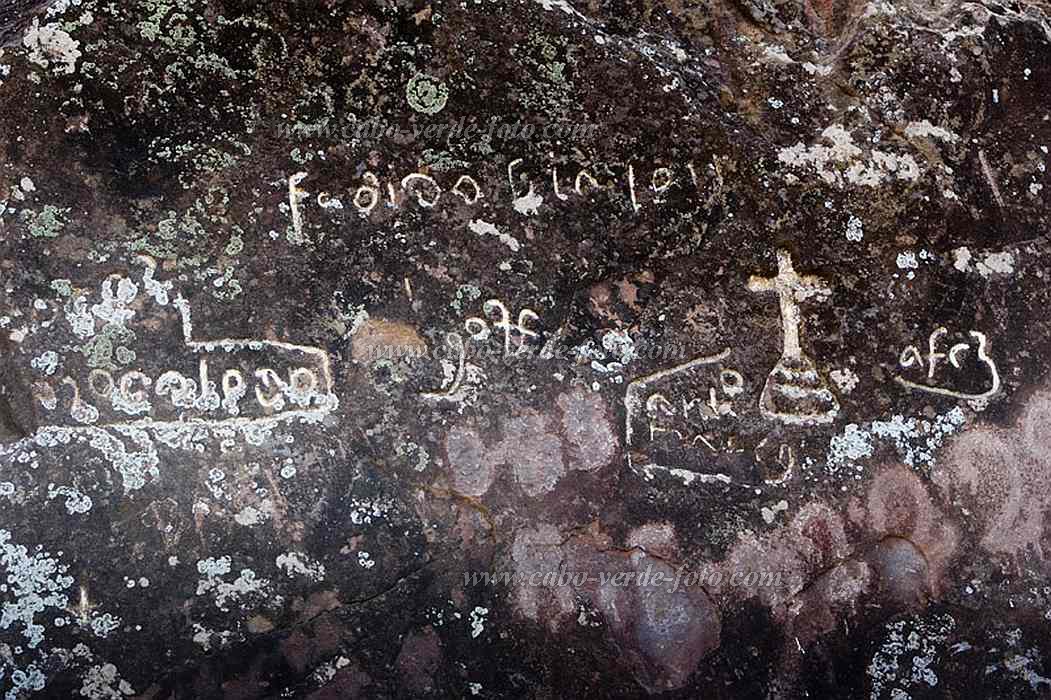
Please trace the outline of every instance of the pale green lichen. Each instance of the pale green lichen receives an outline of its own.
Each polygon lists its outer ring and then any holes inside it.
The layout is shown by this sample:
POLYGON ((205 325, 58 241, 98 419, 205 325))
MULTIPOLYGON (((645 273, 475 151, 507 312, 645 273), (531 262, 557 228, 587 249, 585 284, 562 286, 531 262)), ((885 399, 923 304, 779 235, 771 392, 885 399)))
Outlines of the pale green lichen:
POLYGON ((232 572, 231 557, 225 556, 218 558, 208 558, 198 561, 197 570, 203 577, 198 582, 196 595, 213 595, 216 607, 225 612, 229 612, 231 603, 245 604, 242 599, 247 598, 264 599, 269 595, 270 579, 260 579, 251 569, 243 568, 237 578, 231 583, 223 579, 232 572))
POLYGON ((121 365, 127 366, 136 359, 135 353, 126 346, 135 343, 136 334, 127 328, 124 324, 135 315, 135 311, 128 308, 138 295, 138 287, 127 278, 120 278, 114 287, 113 279, 102 284, 102 298, 100 302, 89 307, 84 296, 66 302, 66 314, 75 334, 87 342, 78 350, 85 356, 87 366, 96 369, 118 370, 121 365), (96 333, 96 320, 103 320, 106 324, 96 333))
POLYGON ((224 191, 213 188, 195 202, 193 208, 180 215, 170 210, 157 223, 154 231, 124 244, 128 250, 172 261, 178 270, 192 270, 193 279, 209 285, 215 298, 226 301, 234 299, 242 293, 242 286, 236 278, 236 265, 208 266, 213 256, 207 252, 214 249, 217 236, 214 229, 220 227, 232 229, 228 241, 217 253, 228 258, 234 258, 245 250, 244 231, 240 226, 232 225, 226 215, 230 196, 224 191))
POLYGON ((576 64, 575 51, 562 37, 555 37, 533 32, 525 46, 521 58, 530 71, 528 89, 523 92, 522 102, 526 107, 565 119, 573 109, 575 87, 567 73, 576 64))
POLYGON ((298 165, 303 165, 313 160, 314 156, 313 152, 309 151, 303 152, 300 148, 296 147, 290 153, 290 157, 292 161, 298 165))
POLYGON ((240 283, 234 276, 234 269, 227 267, 219 276, 212 280, 213 292, 213 296, 217 299, 223 301, 229 301, 234 299, 242 293, 242 287, 240 283))
POLYGON ((946 643, 956 626, 954 619, 945 613, 926 619, 912 617, 896 621, 885 626, 886 635, 879 650, 872 658, 866 670, 871 683, 870 699, 877 700, 884 697, 899 698, 911 697, 911 693, 922 693, 938 686, 939 680, 935 670, 939 661, 947 652, 946 643))
POLYGON ((175 211, 167 211, 167 217, 160 220, 156 226, 156 234, 148 235, 131 242, 128 246, 131 251, 145 253, 154 257, 167 258, 176 258, 179 243, 192 244, 199 244, 207 235, 205 229, 189 211, 183 213, 181 219, 175 211))
POLYGON ((396 455, 403 458, 410 463, 415 471, 421 472, 426 470, 430 462, 430 456, 427 450, 422 446, 410 440, 399 440, 395 442, 394 449, 396 455))
POLYGON ((3 555, 2 562, 7 574, 2 618, 0 618, 0 628, 9 629, 14 625, 20 629, 30 650, 37 648, 44 640, 44 628, 36 618, 38 614, 45 614, 49 607, 55 612, 64 610, 68 604, 68 598, 64 591, 72 586, 73 578, 66 575, 68 567, 45 551, 34 549, 32 555, 26 546, 13 543, 11 533, 6 530, 0 530, 0 549, 3 555))
POLYGON ((232 257, 240 254, 244 249, 244 242, 242 237, 238 231, 232 234, 227 246, 224 250, 225 255, 232 257))
POLYGON ((28 51, 29 60, 39 66, 53 70, 57 74, 73 74, 76 69, 76 63, 82 54, 79 43, 56 23, 41 25, 38 19, 34 19, 33 23, 24 35, 23 44, 28 51))
POLYGON ((70 297, 73 293, 73 289, 71 281, 68 279, 55 279, 50 284, 50 288, 62 297, 70 297))
POLYGON ((460 286, 457 290, 456 295, 454 300, 450 302, 450 306, 458 312, 462 314, 464 310, 463 306, 465 301, 469 304, 474 301, 480 298, 482 293, 478 287, 466 284, 460 286))
MULTIPOLYGON (((321 84, 306 87, 292 108, 292 113, 301 117, 295 125, 300 129, 299 133, 323 133, 331 121, 331 116, 337 112, 336 98, 333 90, 329 85, 321 84)), ((315 155, 309 151, 300 157, 310 160, 315 155)))
POLYGON ((449 92, 448 88, 444 82, 423 73, 417 73, 408 82, 406 86, 406 97, 411 108, 418 112, 426 114, 436 114, 446 107, 449 92))
POLYGON ((421 155, 420 160, 421 164, 428 166, 430 169, 439 172, 452 172, 456 170, 466 170, 471 166, 468 161, 454 157, 449 151, 436 151, 432 149, 427 149, 421 155))
POLYGON ((61 208, 46 204, 41 211, 23 210, 21 214, 22 222, 26 225, 29 236, 41 238, 57 238, 67 224, 66 217, 71 210, 67 208, 61 208))
POLYGON ((136 336, 133 332, 123 326, 113 323, 109 323, 80 349, 85 358, 87 366, 93 368, 115 370, 119 368, 118 364, 129 365, 136 357, 135 352, 124 346, 134 342, 136 336))
POLYGON ((965 422, 965 416, 960 408, 956 407, 943 414, 937 415, 931 420, 896 415, 886 421, 874 421, 865 425, 847 424, 842 434, 831 436, 826 461, 827 473, 832 476, 838 475, 842 467, 853 472, 856 479, 864 472, 863 462, 874 454, 877 442, 884 441, 893 444, 899 458, 910 467, 927 470, 934 463, 936 453, 949 437, 960 430, 965 422))

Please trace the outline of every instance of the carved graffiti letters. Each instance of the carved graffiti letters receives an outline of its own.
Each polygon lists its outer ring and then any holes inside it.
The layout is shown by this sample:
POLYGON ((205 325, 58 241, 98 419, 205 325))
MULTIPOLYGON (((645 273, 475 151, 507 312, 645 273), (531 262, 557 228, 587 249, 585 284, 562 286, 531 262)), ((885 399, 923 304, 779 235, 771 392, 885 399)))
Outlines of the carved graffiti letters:
MULTIPOLYGON (((67 319, 76 336, 87 341, 82 350, 62 355, 63 376, 46 377, 33 384, 34 393, 49 426, 157 426, 192 423, 208 425, 238 424, 262 419, 323 416, 336 407, 329 354, 320 348, 270 340, 225 338, 206 341, 194 340, 189 302, 179 294, 169 301, 180 319, 174 332, 157 331, 155 323, 136 323, 136 317, 144 314, 138 285, 125 277, 109 278, 102 285, 102 302, 90 307, 85 296, 77 296, 66 304, 67 319), (152 343, 167 350, 158 354, 148 348, 152 343), (99 331, 96 319, 106 322, 99 331)), ((143 257, 146 267, 141 284, 158 307, 168 307, 170 283, 161 284, 154 279, 155 263, 143 257)), ((57 361, 60 353, 49 351, 57 361)))
MULTIPOLYGON (((959 342, 950 345, 947 341, 950 332, 944 327, 937 327, 928 338, 926 356, 916 345, 909 345, 899 354, 898 363, 901 370, 926 369, 925 377, 910 379, 900 375, 895 378, 898 383, 907 389, 965 400, 986 400, 996 395, 1001 387, 1000 373, 995 362, 989 354, 991 347, 987 335, 972 329, 967 336, 972 342, 959 342), (982 391, 965 391, 941 384, 938 378, 948 373, 947 368, 952 368, 959 375, 968 356, 988 375, 984 379, 986 389, 982 391)), ((952 382, 954 378, 948 377, 943 381, 952 382)))

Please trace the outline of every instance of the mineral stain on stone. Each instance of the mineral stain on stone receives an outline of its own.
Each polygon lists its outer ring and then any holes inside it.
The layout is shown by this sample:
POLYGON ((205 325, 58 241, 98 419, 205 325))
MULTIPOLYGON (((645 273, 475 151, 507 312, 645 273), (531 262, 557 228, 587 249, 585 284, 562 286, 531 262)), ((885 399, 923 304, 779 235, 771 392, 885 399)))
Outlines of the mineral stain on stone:
POLYGON ((355 362, 367 363, 379 360, 402 361, 410 361, 423 355, 426 351, 427 345, 412 326, 404 323, 378 318, 374 319, 370 318, 362 323, 353 334, 351 356, 355 362))
POLYGON ((477 432, 466 427, 455 427, 450 430, 445 442, 447 460, 450 466, 450 481, 453 488, 464 495, 481 496, 487 492, 495 476, 496 465, 477 432))
POLYGON ((489 456, 494 462, 510 466, 516 482, 528 496, 535 497, 552 491, 566 473, 563 445, 549 417, 535 411, 528 411, 504 421, 502 428, 503 438, 493 449, 489 456))
POLYGON ((992 554, 1015 560, 1034 554, 1046 567, 1051 539, 1048 524, 1051 511, 1051 451, 1048 437, 1051 433, 1051 392, 1042 387, 1028 397, 1014 426, 1007 428, 981 426, 955 438, 949 448, 947 457, 939 463, 932 475, 933 480, 948 496, 968 509, 981 527, 980 545, 992 554))
POLYGON ((576 392, 572 394, 560 394, 556 399, 555 403, 562 413, 561 419, 563 435, 567 445, 568 459, 571 468, 592 471, 610 463, 617 451, 618 441, 607 413, 607 408, 600 397, 576 392))

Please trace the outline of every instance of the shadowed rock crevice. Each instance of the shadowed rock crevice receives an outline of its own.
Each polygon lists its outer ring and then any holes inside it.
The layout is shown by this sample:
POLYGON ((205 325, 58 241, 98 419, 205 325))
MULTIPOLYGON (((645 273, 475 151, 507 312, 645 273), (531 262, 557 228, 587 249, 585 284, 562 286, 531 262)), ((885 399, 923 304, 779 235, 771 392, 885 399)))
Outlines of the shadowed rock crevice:
POLYGON ((20 43, 25 28, 32 22, 34 17, 43 12, 47 7, 56 4, 57 0, 9 0, 0 7, 0 46, 8 46, 20 43))
POLYGON ((32 404, 32 390, 24 381, 21 373, 17 372, 12 361, 14 345, 4 334, 0 333, 0 443, 13 442, 30 434, 35 430, 35 419, 36 411, 32 404))

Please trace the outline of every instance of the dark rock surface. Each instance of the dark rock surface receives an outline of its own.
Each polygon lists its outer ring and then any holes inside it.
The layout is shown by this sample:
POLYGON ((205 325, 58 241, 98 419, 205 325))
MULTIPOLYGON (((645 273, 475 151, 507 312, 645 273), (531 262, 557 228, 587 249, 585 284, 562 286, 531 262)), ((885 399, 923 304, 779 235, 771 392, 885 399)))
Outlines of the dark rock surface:
POLYGON ((277 2, 61 0, 0 8, 0 179, 0 690, 8 697, 174 698, 589 697, 1046 697, 1051 691, 1051 245, 1047 237, 1051 124, 1051 9, 1046 2, 743 0, 696 3, 520 2, 277 2))

